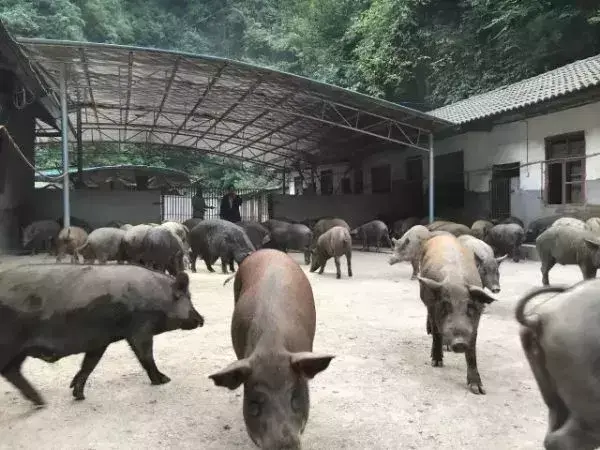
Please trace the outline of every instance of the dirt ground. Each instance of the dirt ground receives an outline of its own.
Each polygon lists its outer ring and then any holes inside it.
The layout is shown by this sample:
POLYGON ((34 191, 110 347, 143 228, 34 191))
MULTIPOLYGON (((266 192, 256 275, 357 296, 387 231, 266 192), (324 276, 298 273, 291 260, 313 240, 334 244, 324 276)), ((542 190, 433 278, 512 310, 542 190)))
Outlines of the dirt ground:
MULTIPOLYGON (((335 279, 333 260, 329 264, 324 275, 308 274, 315 293, 318 323, 314 350, 337 354, 328 369, 311 381, 311 415, 303 438, 304 449, 458 449, 462 448, 541 449, 546 426, 546 410, 521 348, 512 309, 520 293, 542 282, 538 262, 502 263, 501 286, 499 301, 488 307, 479 327, 478 364, 487 396, 477 396, 467 391, 465 356, 446 353, 443 369, 430 366, 430 339, 425 330, 425 309, 418 296, 418 282, 410 280, 410 264, 387 265, 388 254, 354 252, 354 278, 335 279)), ((157 366, 173 380, 164 386, 153 386, 125 343, 112 344, 88 382, 85 401, 75 402, 68 387, 82 356, 68 357, 54 364, 28 358, 24 366, 25 373, 49 403, 45 409, 35 410, 8 383, 0 379, 0 449, 148 449, 152 448, 207 449, 255 449, 245 431, 241 409, 241 389, 233 392, 214 386, 207 376, 235 360, 228 333, 233 305, 232 283, 224 287, 225 274, 209 274, 201 263, 198 274, 191 274, 193 302, 206 321, 204 328, 166 333, 154 339, 157 366)), ((578 268, 557 266, 550 274, 551 282, 571 284, 580 280, 578 268)), ((298 263, 302 260, 301 254, 291 254, 298 263)))

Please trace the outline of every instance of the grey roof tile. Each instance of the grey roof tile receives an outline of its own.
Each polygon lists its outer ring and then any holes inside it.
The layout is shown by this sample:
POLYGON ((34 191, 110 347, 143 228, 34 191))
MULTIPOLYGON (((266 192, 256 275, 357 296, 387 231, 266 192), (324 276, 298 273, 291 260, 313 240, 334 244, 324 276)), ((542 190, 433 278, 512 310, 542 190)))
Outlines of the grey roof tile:
POLYGON ((457 124, 461 124, 507 112, 513 111, 590 87, 600 85, 600 54, 595 56, 578 61, 539 75, 513 84, 504 86, 428 112, 434 116, 457 124))

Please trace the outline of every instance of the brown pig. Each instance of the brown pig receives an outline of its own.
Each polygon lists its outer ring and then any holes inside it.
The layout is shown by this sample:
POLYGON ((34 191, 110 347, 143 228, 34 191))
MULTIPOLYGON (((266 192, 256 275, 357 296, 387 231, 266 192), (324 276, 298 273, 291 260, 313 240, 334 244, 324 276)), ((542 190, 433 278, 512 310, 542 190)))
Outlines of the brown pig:
POLYGON ((308 380, 327 368, 334 356, 312 353, 315 332, 316 314, 312 289, 306 276, 298 264, 283 252, 270 249, 261 249, 247 256, 240 265, 234 281, 234 310, 231 328, 233 346, 238 360, 221 371, 210 376, 216 385, 234 390, 244 383, 243 413, 248 435, 260 449, 301 449, 300 439, 309 417, 309 395, 308 380))
POLYGON ((82 228, 73 226, 62 229, 58 235, 57 242, 57 252, 56 261, 61 262, 66 253, 67 254, 71 255, 71 263, 80 262, 76 252, 76 249, 82 246, 86 243, 89 234, 82 228))
POLYGON ((476 394, 485 394, 477 366, 476 353, 477 334, 480 317, 486 305, 496 300, 483 290, 480 276, 476 266, 473 251, 461 245, 457 237, 442 235, 431 238, 424 243, 420 266, 421 274, 418 278, 420 285, 420 296, 427 309, 427 332, 432 335, 431 359, 433 367, 441 367, 443 363, 442 344, 446 344, 454 353, 465 353, 467 368, 467 383, 471 391, 476 394))

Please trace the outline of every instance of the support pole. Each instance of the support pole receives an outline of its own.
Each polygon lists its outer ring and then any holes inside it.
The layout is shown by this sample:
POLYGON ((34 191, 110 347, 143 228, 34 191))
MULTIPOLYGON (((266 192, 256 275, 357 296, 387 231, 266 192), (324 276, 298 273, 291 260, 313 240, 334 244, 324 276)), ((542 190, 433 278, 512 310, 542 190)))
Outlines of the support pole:
POLYGON ((286 193, 286 175, 285 168, 282 172, 282 194, 285 195, 286 193))
POLYGON ((76 188, 81 188, 84 186, 83 179, 83 157, 82 126, 81 107, 78 107, 77 110, 76 133, 77 133, 76 140, 77 169, 77 181, 76 188))
POLYGON ((434 220, 434 212, 435 214, 434 205, 434 144, 434 140, 433 133, 430 133, 429 136, 429 221, 431 224, 434 220))
POLYGON ((70 201, 69 178, 69 172, 68 133, 68 120, 67 99, 66 76, 66 63, 61 66, 60 79, 61 116, 62 151, 63 157, 63 171, 64 175, 63 182, 63 227, 70 227, 70 201))

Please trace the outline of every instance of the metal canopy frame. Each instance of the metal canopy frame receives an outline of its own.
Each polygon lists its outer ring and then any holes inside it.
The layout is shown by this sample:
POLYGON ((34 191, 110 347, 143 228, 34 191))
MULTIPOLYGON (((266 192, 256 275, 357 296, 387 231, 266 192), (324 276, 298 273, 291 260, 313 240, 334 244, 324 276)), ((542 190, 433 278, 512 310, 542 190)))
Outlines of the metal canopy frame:
MULTIPOLYGON (((284 173, 293 167, 312 167, 324 163, 348 162, 356 151, 366 148, 411 148, 432 153, 432 133, 453 125, 449 122, 406 107, 298 76, 240 62, 208 56, 118 45, 37 39, 18 39, 22 49, 34 65, 39 66, 51 88, 60 94, 61 80, 66 87, 67 113, 65 123, 75 122, 80 113, 80 136, 72 136, 82 142, 115 142, 190 148, 196 152, 219 156, 243 163, 247 162, 284 173)), ((50 126, 40 124, 36 138, 40 143, 55 139, 50 126)))

